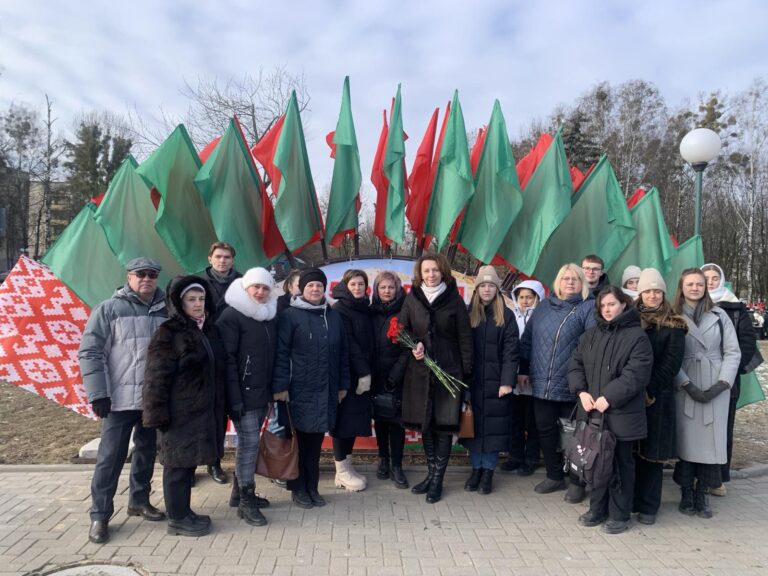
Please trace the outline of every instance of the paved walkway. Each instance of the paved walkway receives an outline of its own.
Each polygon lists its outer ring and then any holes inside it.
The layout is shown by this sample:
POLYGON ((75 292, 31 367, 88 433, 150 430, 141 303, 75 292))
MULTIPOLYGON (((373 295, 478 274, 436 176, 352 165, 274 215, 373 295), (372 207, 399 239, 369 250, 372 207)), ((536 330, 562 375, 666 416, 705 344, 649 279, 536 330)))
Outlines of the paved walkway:
MULTIPOLYGON (((576 525, 576 519, 586 506, 565 504, 562 492, 539 497, 531 490, 542 474, 527 478, 497 475, 494 494, 487 496, 464 493, 462 488, 467 471, 457 467, 447 475, 444 501, 432 506, 407 491, 397 490, 390 482, 378 481, 369 469, 369 489, 356 495, 334 489, 330 472, 322 474, 321 491, 328 499, 327 507, 305 511, 292 505, 287 492, 264 481, 258 487, 273 503, 265 513, 270 525, 261 528, 246 526, 227 505, 230 486, 219 486, 202 474, 193 493, 193 509, 211 515, 215 526, 211 535, 197 539, 166 535, 164 523, 153 523, 125 516, 127 477, 122 478, 108 545, 94 545, 87 540, 90 466, 0 466, 0 576, 15 574, 42 574, 54 567, 80 561, 132 563, 151 575, 186 574, 362 575, 489 575, 493 574, 583 576, 652 574, 657 575, 717 574, 746 576, 768 574, 768 476, 735 480, 728 485, 728 497, 713 500, 715 515, 711 520, 685 517, 676 511, 678 490, 666 477, 664 504, 655 527, 635 525, 629 532, 615 537, 576 525)), ((152 502, 162 505, 159 467, 152 502)), ((408 470, 410 480, 419 480, 420 468, 408 470)))

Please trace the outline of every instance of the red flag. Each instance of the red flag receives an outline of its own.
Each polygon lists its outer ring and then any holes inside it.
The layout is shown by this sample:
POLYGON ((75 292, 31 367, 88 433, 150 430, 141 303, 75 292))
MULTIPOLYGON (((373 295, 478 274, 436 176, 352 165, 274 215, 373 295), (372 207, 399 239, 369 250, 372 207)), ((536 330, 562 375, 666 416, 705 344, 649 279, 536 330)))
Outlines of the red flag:
POLYGON ((253 147, 251 151, 253 155, 262 165, 270 178, 270 185, 272 196, 276 196, 280 182, 280 172, 274 164, 273 160, 280 137, 285 117, 285 113, 278 120, 262 137, 253 147))
MULTIPOLYGON (((431 196, 436 176, 443 142, 448 120, 450 116, 451 104, 451 100, 446 104, 446 108, 443 121, 433 156, 429 184, 429 191, 431 196)), ((425 235, 422 240, 422 247, 427 248, 432 241, 432 235, 425 235)), ((430 199, 427 199, 427 210, 428 208, 430 199)), ((425 219, 427 214, 425 209, 425 219)))
POLYGON ((583 182, 586 176, 583 172, 580 171, 577 167, 573 166, 569 166, 570 175, 573 186, 574 192, 575 193, 583 182))
POLYGON ((634 193, 627 199, 627 206, 631 209, 645 196, 646 192, 645 188, 639 187, 641 188, 636 189, 634 193))
POLYGON ((406 208, 406 216, 414 232, 418 242, 423 234, 423 230, 430 199, 432 184, 432 153, 434 146, 439 108, 436 108, 428 124, 425 134, 419 147, 413 164, 408 182, 410 190, 410 196, 406 208))
POLYGON ((521 189, 524 189, 527 183, 535 171, 536 167, 544 156, 549 146, 553 140, 552 136, 544 132, 528 154, 518 161, 517 166, 518 178, 520 183, 521 189))
POLYGON ((372 167, 371 180, 377 192, 377 197, 375 209, 374 234, 385 244, 391 244, 384 232, 384 228, 386 219, 387 195, 389 182, 384 173, 383 168, 386 144, 388 135, 388 127, 386 109, 383 112, 383 124, 372 167))
POLYGON ((82 382, 78 361, 78 348, 90 311, 88 307, 44 265, 22 256, 0 287, 0 316, 2 323, 0 334, 0 379, 23 388, 95 420, 82 382))

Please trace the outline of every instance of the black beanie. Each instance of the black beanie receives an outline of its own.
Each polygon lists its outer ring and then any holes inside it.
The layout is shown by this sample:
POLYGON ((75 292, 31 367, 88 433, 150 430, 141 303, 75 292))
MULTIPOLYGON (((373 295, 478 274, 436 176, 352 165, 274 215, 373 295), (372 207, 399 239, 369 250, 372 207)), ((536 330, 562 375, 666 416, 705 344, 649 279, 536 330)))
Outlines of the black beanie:
POLYGON ((299 290, 303 293, 304 289, 309 282, 318 281, 322 283, 324 287, 327 287, 328 282, 325 274, 320 268, 310 268, 302 271, 299 277, 299 290))

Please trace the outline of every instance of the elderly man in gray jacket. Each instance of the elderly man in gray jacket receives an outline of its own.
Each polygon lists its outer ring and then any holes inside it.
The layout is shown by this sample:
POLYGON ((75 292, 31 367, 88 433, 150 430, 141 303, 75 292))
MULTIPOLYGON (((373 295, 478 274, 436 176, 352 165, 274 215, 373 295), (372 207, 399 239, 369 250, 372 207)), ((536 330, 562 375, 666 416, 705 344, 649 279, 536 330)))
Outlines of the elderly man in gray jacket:
POLYGON ((128 515, 155 521, 164 520, 165 514, 150 504, 149 497, 156 452, 156 431, 142 426, 142 391, 148 344, 154 332, 167 318, 165 293, 157 287, 157 279, 162 266, 148 257, 138 257, 127 263, 127 283, 115 291, 112 297, 94 308, 87 322, 79 350, 79 362, 85 388, 95 414, 102 419, 101 440, 91 486, 92 505, 90 510, 91 524, 89 539, 97 544, 105 542, 109 539, 108 523, 114 511, 113 499, 127 454, 132 431, 134 444, 129 483, 128 515))

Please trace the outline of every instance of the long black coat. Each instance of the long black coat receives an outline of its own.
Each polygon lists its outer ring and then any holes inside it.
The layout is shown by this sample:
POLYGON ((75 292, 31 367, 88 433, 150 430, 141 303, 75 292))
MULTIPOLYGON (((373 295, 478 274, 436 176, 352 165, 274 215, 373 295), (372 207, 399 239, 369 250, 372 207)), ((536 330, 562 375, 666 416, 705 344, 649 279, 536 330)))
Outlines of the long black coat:
MULTIPOLYGON (((687 325, 681 317, 671 317, 662 327, 655 323, 651 324, 645 329, 652 348, 654 362, 647 390, 648 404, 646 411, 648 434, 646 439, 639 441, 639 456, 651 461, 663 461, 677 458, 677 434, 674 378, 681 368, 684 354, 687 325)), ((646 318, 652 316, 640 314, 646 318)))
MULTIPOLYGON (((422 342, 428 355, 446 372, 470 385, 473 352, 472 331, 466 306, 457 289, 454 278, 445 278, 447 289, 430 304, 420 287, 414 285, 406 298, 399 316, 399 321, 416 342, 422 342)), ((462 393, 457 394, 455 398, 435 379, 424 361, 417 361, 410 350, 405 349, 402 353, 406 363, 403 391, 402 423, 405 427, 418 430, 434 429, 445 432, 458 431, 462 393)))
MULTIPOLYGON (((645 438, 647 434, 647 424, 645 410, 645 395, 653 364, 653 352, 647 336, 640 326, 639 312, 634 308, 629 308, 608 323, 598 316, 598 325, 583 333, 571 358, 568 371, 568 380, 571 391, 577 395, 583 391, 588 391, 594 399, 604 396, 610 405, 605 413, 605 426, 621 441, 632 441, 645 438)), ((586 417, 579 401, 579 418, 586 417)))
POLYGON ((517 323, 512 311, 504 306, 504 326, 498 327, 493 317, 493 305, 485 306, 485 320, 473 329, 473 360, 474 374, 471 401, 474 417, 474 438, 460 440, 461 444, 470 451, 489 453, 508 450, 509 444, 509 432, 511 424, 512 394, 499 398, 499 389, 501 385, 514 386, 517 377, 519 337, 517 323))
POLYGON ((227 291, 230 285, 237 279, 241 278, 242 274, 233 268, 226 282, 221 282, 214 276, 211 265, 205 269, 205 277, 210 288, 210 295, 216 310, 213 316, 214 322, 228 306, 225 297, 227 291))
POLYGON ((724 310, 733 323, 738 338, 741 355, 739 370, 730 392, 731 398, 737 398, 740 394, 740 375, 744 373, 744 368, 752 359, 757 349, 757 343, 754 329, 752 325, 752 321, 751 316, 742 302, 736 302, 718 301, 717 306, 724 310))
POLYGON ((341 317, 324 302, 317 307, 298 297, 278 317, 278 340, 272 384, 273 393, 289 391, 289 405, 294 425, 300 431, 311 433, 325 433, 335 425, 339 390, 350 390, 348 342, 341 317))
POLYGON ((397 390, 402 391, 404 373, 407 358, 402 355, 403 347, 399 344, 393 343, 387 335, 392 317, 396 318, 400 312, 407 294, 401 289, 399 293, 393 301, 384 304, 375 294, 371 305, 372 318, 374 333, 374 350, 372 368, 372 392, 375 394, 385 390, 397 390))
POLYGON ((217 323, 228 352, 227 401, 227 409, 235 408, 247 412, 265 408, 272 398, 271 387, 277 339, 276 298, 264 304, 258 304, 250 298, 238 281, 231 285, 226 294, 226 299, 229 306, 219 316, 217 323))
POLYGON ((372 362, 374 333, 368 297, 354 298, 345 284, 339 283, 332 289, 332 297, 337 300, 332 308, 339 313, 343 321, 349 345, 349 362, 350 384, 349 392, 338 408, 335 426, 331 431, 331 435, 338 438, 348 438, 371 435, 371 392, 360 394, 356 393, 359 378, 372 375, 372 362))
POLYGON ((183 468, 214 464, 222 455, 219 450, 223 443, 221 423, 224 417, 224 391, 226 376, 226 350, 219 332, 212 319, 215 308, 212 300, 206 298, 206 311, 208 316, 202 330, 182 312, 180 293, 189 284, 198 283, 204 286, 209 295, 207 281, 193 276, 187 276, 174 281, 168 297, 172 304, 169 309, 173 310, 170 319, 158 328, 149 344, 143 391, 143 423, 146 427, 159 428, 158 441, 160 462, 166 467, 183 468))

